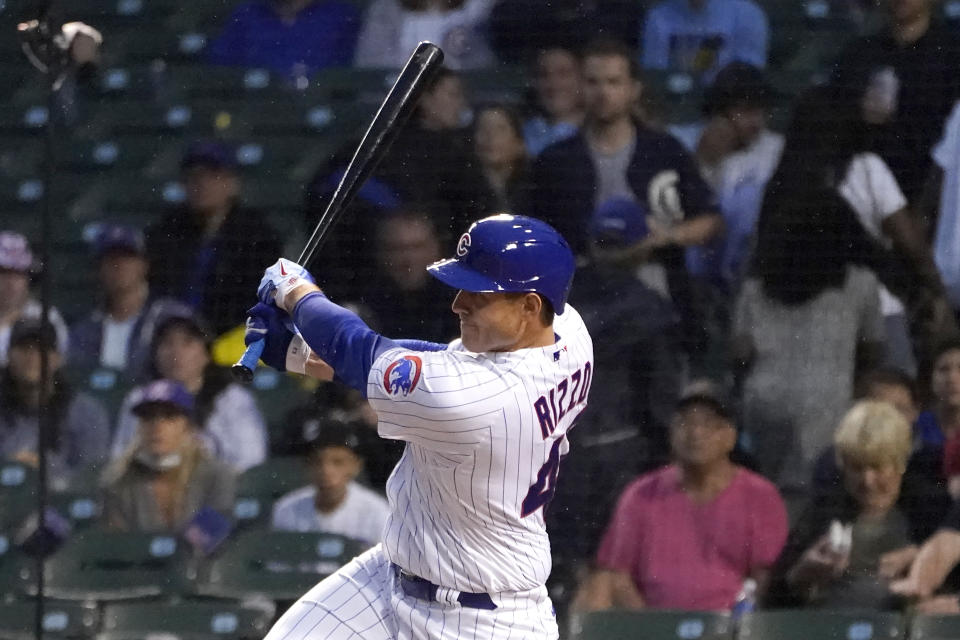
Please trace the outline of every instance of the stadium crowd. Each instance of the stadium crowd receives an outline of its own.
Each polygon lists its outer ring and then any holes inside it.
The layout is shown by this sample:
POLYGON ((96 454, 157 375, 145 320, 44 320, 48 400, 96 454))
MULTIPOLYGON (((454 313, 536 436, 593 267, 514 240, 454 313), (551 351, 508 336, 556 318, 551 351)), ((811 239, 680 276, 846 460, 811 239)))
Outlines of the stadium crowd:
MULTIPOLYGON (((731 610, 749 583, 762 607, 815 607, 960 613, 960 487, 960 33, 942 21, 935 0, 823 1, 853 36, 791 91, 775 86, 771 21, 755 0, 566 1, 472 0, 254 0, 236 4, 206 48, 203 65, 268 69, 295 82, 334 67, 396 69, 420 39, 439 43, 447 61, 381 165, 359 193, 313 271, 331 298, 346 303, 384 335, 448 342, 459 334, 448 291, 425 272, 475 219, 501 210, 541 217, 562 232, 579 258, 571 299, 592 333, 596 360, 590 405, 576 429, 547 518, 555 560, 550 589, 560 614, 616 608, 731 610), (522 67, 528 91, 501 101, 472 102, 471 72, 522 67), (679 122, 649 78, 666 71, 705 87, 698 114, 679 122)), ((310 233, 357 143, 345 137, 305 184, 301 229, 285 229, 242 197, 247 171, 231 139, 194 140, 178 163, 185 199, 142 229, 132 220, 107 219, 89 229, 89 308, 42 321, 34 286, 37 240, 12 229, 0 233, 0 456, 28 467, 37 465, 39 403, 52 414, 48 459, 54 492, 96 476, 99 526, 116 531, 176 532, 237 526, 238 482, 272 459, 302 458, 303 483, 269 505, 263 529, 328 532, 374 545, 385 518, 384 481, 402 451, 376 437, 376 417, 361 398, 329 384, 305 387, 291 379, 296 396, 260 393, 230 379, 229 372, 262 269, 310 233), (91 373, 112 372, 126 393, 106 404, 87 388, 91 373), (48 352, 53 382, 41 389, 39 353, 48 352)))

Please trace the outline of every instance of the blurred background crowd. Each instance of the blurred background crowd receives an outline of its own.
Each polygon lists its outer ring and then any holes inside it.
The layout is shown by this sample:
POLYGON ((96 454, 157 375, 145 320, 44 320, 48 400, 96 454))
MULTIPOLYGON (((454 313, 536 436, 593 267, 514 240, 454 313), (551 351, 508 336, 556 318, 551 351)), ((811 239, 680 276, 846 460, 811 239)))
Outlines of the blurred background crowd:
POLYGON ((377 542, 387 507, 382 488, 401 450, 375 436, 376 417, 362 398, 342 388, 261 369, 250 387, 233 382, 226 369, 242 352, 243 321, 262 271, 280 255, 295 258, 340 178, 366 123, 417 41, 441 45, 446 63, 381 165, 360 191, 312 270, 327 293, 388 336, 447 342, 459 335, 450 292, 423 269, 447 253, 471 220, 503 210, 540 217, 564 233, 579 259, 571 299, 592 333, 596 358, 590 405, 574 433, 547 518, 556 563, 549 587, 560 615, 616 608, 725 611, 747 601, 761 607, 960 613, 960 416, 960 2, 951 0, 312 0, 90 0, 63 12, 102 31, 101 49, 85 34, 73 41, 78 60, 52 102, 17 47, 13 28, 30 3, 0 2, 0 74, 7 89, 0 106, 0 436, 0 569, 9 595, 30 593, 31 575, 17 557, 45 544, 31 523, 41 402, 53 416, 47 442, 52 501, 68 542, 50 557, 52 596, 109 601, 109 584, 76 586, 77 557, 122 557, 145 581, 158 579, 135 560, 138 535, 151 537, 142 553, 157 559, 157 539, 189 548, 187 584, 166 577, 150 596, 259 596, 282 602, 356 550, 377 542), (35 283, 42 198, 50 197, 55 217, 49 269, 56 309, 42 322, 35 283), (45 195, 43 131, 57 127, 55 188, 45 195), (39 384, 42 351, 48 352, 53 384, 39 384))

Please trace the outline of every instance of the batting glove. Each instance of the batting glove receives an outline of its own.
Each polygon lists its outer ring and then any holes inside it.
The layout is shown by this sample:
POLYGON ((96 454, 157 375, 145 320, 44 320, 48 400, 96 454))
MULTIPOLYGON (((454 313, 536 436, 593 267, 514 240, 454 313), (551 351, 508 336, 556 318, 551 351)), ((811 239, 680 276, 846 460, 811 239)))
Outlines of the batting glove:
POLYGON ((286 308, 286 297, 292 290, 306 282, 316 284, 313 276, 303 267, 294 262, 282 258, 266 269, 258 288, 258 297, 261 302, 268 305, 274 305, 282 309, 286 308))
POLYGON ((248 311, 244 341, 246 345, 262 340, 265 344, 261 359, 264 363, 281 372, 289 370, 304 375, 307 360, 312 353, 309 347, 296 330, 289 315, 273 306, 260 302, 248 311))

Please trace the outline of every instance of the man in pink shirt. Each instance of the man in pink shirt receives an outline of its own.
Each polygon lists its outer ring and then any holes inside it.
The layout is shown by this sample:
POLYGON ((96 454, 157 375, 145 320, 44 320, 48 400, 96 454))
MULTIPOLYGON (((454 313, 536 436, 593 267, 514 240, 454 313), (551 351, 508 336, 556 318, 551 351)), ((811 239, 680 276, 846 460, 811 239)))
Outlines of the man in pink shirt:
POLYGON ((788 530, 787 514, 780 496, 771 482, 729 461, 737 436, 727 402, 707 384, 689 386, 678 402, 671 424, 670 433, 675 463, 637 478, 623 491, 598 551, 594 570, 583 583, 574 603, 575 610, 588 611, 612 608, 656 608, 698 610, 730 610, 746 577, 757 581, 761 595, 767 583, 769 571, 783 548, 788 530))

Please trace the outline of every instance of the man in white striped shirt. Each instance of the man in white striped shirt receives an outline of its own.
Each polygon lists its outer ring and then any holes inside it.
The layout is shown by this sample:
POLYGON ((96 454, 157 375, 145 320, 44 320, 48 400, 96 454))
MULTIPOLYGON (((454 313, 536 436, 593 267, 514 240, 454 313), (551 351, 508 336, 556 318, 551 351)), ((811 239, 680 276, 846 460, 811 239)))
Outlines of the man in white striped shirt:
POLYGON ((544 585, 550 571, 550 549, 542 512, 554 494, 560 461, 569 447, 565 436, 586 404, 592 376, 593 343, 577 312, 565 303, 575 267, 568 244, 551 226, 531 218, 501 214, 475 222, 458 242, 456 256, 427 267, 436 278, 459 290, 451 307, 461 320, 461 338, 447 345, 383 338, 369 329, 355 315, 329 302, 301 266, 282 259, 267 270, 258 293, 262 303, 251 311, 247 340, 267 339, 264 361, 273 366, 321 376, 334 372, 341 381, 364 392, 378 415, 380 437, 406 441, 405 453, 386 485, 391 511, 380 543, 313 588, 285 613, 267 637, 271 640, 441 638, 557 638, 557 623, 544 585))

